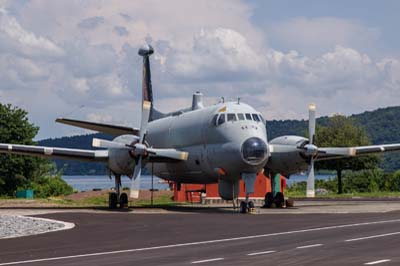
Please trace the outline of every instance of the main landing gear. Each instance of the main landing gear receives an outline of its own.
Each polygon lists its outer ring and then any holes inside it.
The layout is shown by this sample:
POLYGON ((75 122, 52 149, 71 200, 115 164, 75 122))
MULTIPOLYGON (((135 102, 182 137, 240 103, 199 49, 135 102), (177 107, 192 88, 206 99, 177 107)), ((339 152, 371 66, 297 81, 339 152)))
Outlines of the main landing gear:
POLYGON ((116 175, 115 178, 115 191, 109 193, 109 209, 115 209, 118 207, 122 209, 128 207, 128 195, 125 193, 120 193, 121 183, 121 175, 116 175))
POLYGON ((277 208, 282 208, 284 205, 285 201, 284 196, 282 192, 277 192, 275 196, 276 197, 274 197, 272 192, 267 192, 265 196, 265 203, 263 207, 264 208, 269 208, 273 207, 273 205, 277 208))

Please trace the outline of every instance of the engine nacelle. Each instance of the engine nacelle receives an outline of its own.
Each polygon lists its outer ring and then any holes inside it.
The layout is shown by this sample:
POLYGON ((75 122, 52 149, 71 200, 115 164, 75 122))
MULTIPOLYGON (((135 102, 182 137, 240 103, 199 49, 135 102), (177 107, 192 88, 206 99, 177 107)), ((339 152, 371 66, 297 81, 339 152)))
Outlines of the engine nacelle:
POLYGON ((299 148, 309 143, 309 139, 299 136, 282 136, 269 141, 271 152, 274 154, 270 158, 265 168, 270 171, 275 173, 279 173, 287 177, 292 174, 298 173, 307 170, 308 166, 307 159, 299 148))
MULTIPOLYGON (((110 170, 117 174, 126 175, 132 175, 134 170, 135 165, 135 161, 131 154, 129 149, 111 148, 113 149, 109 149, 109 159, 108 166, 110 170)), ((112 141, 130 145, 138 141, 138 137, 133 135, 120 135, 112 141)))
POLYGON ((131 156, 128 149, 109 149, 109 159, 108 166, 110 170, 116 174, 127 175, 132 175, 134 170, 135 165, 135 161, 131 156))

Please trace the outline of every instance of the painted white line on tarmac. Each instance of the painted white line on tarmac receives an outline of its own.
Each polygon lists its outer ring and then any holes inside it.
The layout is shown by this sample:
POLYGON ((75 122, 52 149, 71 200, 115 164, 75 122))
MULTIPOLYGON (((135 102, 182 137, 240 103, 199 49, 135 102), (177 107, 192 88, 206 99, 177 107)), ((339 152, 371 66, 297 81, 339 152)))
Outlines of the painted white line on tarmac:
POLYGON ((350 242, 364 240, 383 237, 389 236, 396 235, 400 234, 400 232, 392 232, 394 233, 389 233, 385 234, 375 235, 364 237, 357 238, 345 240, 345 242, 350 242))
POLYGON ((191 242, 178 244, 174 244, 161 246, 157 246, 141 248, 122 250, 94 253, 82 254, 59 257, 53 257, 40 259, 19 261, 12 262, 0 263, 0 266, 31 263, 47 261, 54 261, 59 260, 79 258, 99 256, 116 254, 155 250, 171 248, 184 247, 199 245, 220 243, 261 238, 277 236, 320 231, 330 230, 334 229, 349 228, 354 227, 371 225, 392 223, 396 223, 400 222, 400 219, 395 219, 393 220, 384 220, 380 221, 350 224, 331 226, 314 228, 283 232, 264 234, 222 239, 211 240, 195 242, 191 242))
POLYGON ((258 252, 247 254, 247 256, 251 256, 262 255, 267 254, 274 253, 277 251, 272 251, 272 250, 270 251, 266 251, 258 252))
POLYGON ((392 261, 389 259, 383 259, 385 260, 381 260, 365 263, 363 264, 365 265, 374 265, 382 263, 388 262, 392 261))
POLYGON ((209 262, 224 260, 224 258, 212 258, 214 259, 210 259, 204 260, 190 262, 193 264, 197 264, 209 262))
POLYGON ((304 249, 316 247, 323 246, 323 244, 312 244, 314 245, 309 245, 296 247, 296 249, 304 249))

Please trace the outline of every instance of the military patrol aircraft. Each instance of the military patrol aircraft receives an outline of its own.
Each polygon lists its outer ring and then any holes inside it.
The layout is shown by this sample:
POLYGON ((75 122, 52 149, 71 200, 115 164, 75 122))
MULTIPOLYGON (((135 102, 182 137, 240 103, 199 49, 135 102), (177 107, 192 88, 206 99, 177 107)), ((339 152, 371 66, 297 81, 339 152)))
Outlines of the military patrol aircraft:
MULTIPOLYGON (((87 161, 105 162, 115 178, 116 192, 110 193, 109 202, 110 209, 128 204, 128 195, 120 192, 121 176, 126 175, 132 179, 130 197, 138 198, 141 170, 146 164, 151 163, 154 174, 164 179, 180 183, 218 183, 220 197, 226 200, 234 200, 239 195, 239 179, 244 179, 246 191, 246 200, 241 203, 241 211, 245 212, 255 204, 248 201, 250 194, 254 192, 254 185, 257 174, 262 171, 272 174, 279 173, 285 176, 308 170, 307 196, 314 197, 314 162, 318 161, 400 150, 400 144, 379 145, 343 148, 336 147, 320 148, 315 145, 315 105, 309 105, 309 139, 299 136, 282 136, 268 142, 265 120, 259 112, 249 105, 239 101, 231 102, 222 102, 206 107, 202 104, 202 93, 194 93, 191 107, 170 113, 163 113, 154 108, 150 68, 150 57, 154 51, 149 44, 139 50, 139 55, 143 57, 142 103, 141 123, 139 129, 121 126, 60 118, 55 121, 116 136, 114 140, 93 139, 93 146, 104 150, 88 150, 32 146, 12 144, 0 144, 0 152, 3 153, 50 157, 87 161)), ((266 196, 266 200, 271 200, 271 193, 266 196)), ((283 195, 279 194, 279 201, 283 201, 283 195)))

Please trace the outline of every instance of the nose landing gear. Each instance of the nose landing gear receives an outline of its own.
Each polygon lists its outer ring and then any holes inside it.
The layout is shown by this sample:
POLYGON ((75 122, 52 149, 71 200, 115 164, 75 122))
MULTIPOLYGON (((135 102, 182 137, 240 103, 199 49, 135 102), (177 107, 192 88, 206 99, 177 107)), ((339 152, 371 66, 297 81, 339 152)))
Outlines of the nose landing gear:
POLYGON ((246 196, 245 201, 240 202, 240 213, 249 213, 253 214, 257 212, 256 211, 253 201, 249 201, 249 197, 251 193, 254 193, 254 185, 256 178, 256 173, 242 173, 242 179, 244 180, 245 186, 245 192, 246 196))

